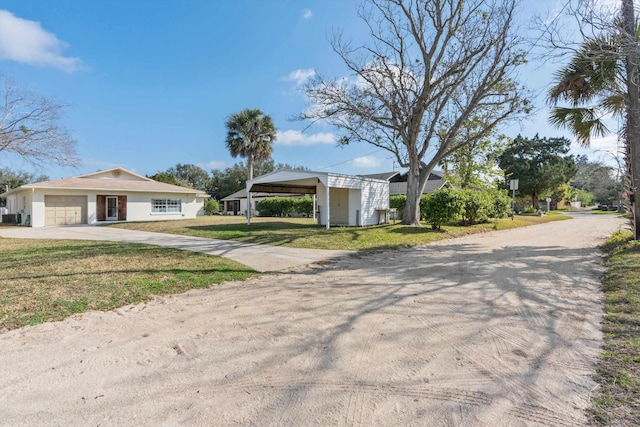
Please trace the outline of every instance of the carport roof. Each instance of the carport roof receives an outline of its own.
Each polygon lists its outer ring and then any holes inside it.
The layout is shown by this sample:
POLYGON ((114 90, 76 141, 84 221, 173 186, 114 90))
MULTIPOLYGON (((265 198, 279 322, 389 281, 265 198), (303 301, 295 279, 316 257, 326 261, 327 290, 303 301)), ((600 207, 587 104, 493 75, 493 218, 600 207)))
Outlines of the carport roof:
POLYGON ((329 178, 341 178, 355 179, 363 181, 388 182, 386 180, 370 177, 353 175, 339 174, 328 172, 283 170, 279 170, 258 177, 247 182, 247 189, 253 192, 292 193, 303 194, 315 194, 317 183, 322 183, 325 187, 329 185, 329 178))

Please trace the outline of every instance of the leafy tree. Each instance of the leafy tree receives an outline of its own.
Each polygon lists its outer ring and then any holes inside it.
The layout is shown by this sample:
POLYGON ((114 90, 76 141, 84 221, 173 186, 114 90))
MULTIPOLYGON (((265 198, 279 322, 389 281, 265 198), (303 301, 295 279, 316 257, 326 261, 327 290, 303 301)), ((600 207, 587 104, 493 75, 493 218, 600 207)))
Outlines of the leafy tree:
POLYGON ((370 30, 370 42, 362 46, 354 46, 338 33, 333 36, 332 47, 356 79, 326 79, 318 74, 305 85, 305 92, 313 105, 300 115, 301 119, 313 121, 322 120, 343 130, 342 145, 359 140, 391 152, 401 167, 408 168, 407 201, 403 216, 403 224, 419 225, 421 195, 431 170, 445 158, 461 147, 487 137, 494 129, 519 112, 528 110, 527 101, 523 99, 523 91, 515 82, 515 69, 525 60, 512 24, 516 0, 368 0, 358 14, 370 30), (475 115, 484 119, 478 129, 463 139, 459 135, 466 122, 475 115))
POLYGON ((613 201, 617 201, 620 194, 620 188, 621 184, 615 179, 613 168, 599 161, 589 161, 587 157, 582 155, 576 157, 577 172, 571 181, 571 187, 592 193, 596 202, 607 204, 612 204, 613 201))
POLYGON ((207 186, 207 182, 209 179, 209 175, 205 170, 198 166, 191 164, 183 164, 179 163, 174 167, 169 168, 165 173, 175 176, 178 181, 186 186, 200 190, 205 191, 207 186))
MULTIPOLYGON (((231 167, 223 170, 213 170, 207 185, 206 192, 213 197, 219 200, 245 188, 246 186, 246 178, 248 174, 248 169, 247 164, 243 162, 238 162, 231 167)), ((278 170, 282 169, 297 170, 305 170, 304 167, 290 165, 281 163, 277 164, 271 159, 263 161, 254 162, 254 175, 258 176, 278 170)))
MULTIPOLYGON (((0 193, 4 193, 7 187, 10 189, 16 188, 26 184, 41 182, 49 180, 49 177, 45 175, 35 175, 31 173, 23 171, 15 171, 8 168, 0 168, 0 193)), ((0 198, 0 206, 4 207, 6 202, 5 198, 0 198)))
POLYGON ((569 197, 570 201, 580 201, 582 206, 592 206, 595 199, 595 196, 591 192, 584 190, 570 187, 570 193, 569 197))
POLYGON ((155 174, 150 176, 148 175, 145 177, 152 179, 156 181, 174 185, 182 185, 182 183, 178 181, 177 177, 173 174, 165 171, 166 172, 158 172, 155 174))
POLYGON ((208 173, 199 166, 191 164, 184 164, 178 163, 177 165, 166 170, 147 177, 160 182, 206 191, 208 187, 210 178, 208 173))
POLYGON ((53 163, 65 166, 74 166, 78 164, 79 160, 76 154, 76 143, 72 138, 69 131, 59 123, 66 106, 52 99, 43 97, 20 89, 17 85, 0 73, 0 154, 12 154, 29 163, 40 166, 45 163, 53 163))
POLYGON ((445 172, 446 179, 454 185, 463 189, 471 187, 489 188, 497 177, 496 165, 498 156, 502 153, 506 144, 506 137, 496 135, 495 130, 488 133, 487 137, 475 139, 468 137, 478 133, 486 121, 479 117, 474 117, 466 122, 460 131, 458 138, 462 141, 470 141, 466 144, 461 144, 460 148, 442 160, 441 164, 445 172))
POLYGON ((568 154, 570 147, 570 141, 565 138, 541 138, 537 135, 531 139, 518 136, 508 145, 503 154, 499 158, 499 166, 504 172, 505 179, 519 179, 519 193, 531 196, 532 206, 537 209, 539 205, 538 200, 541 193, 548 192, 567 182, 576 174, 577 168, 573 156, 568 154))
POLYGON ((270 116, 266 115, 259 109, 246 109, 230 116, 225 123, 227 130, 226 145, 232 157, 241 157, 247 159, 247 172, 246 180, 253 180, 253 167, 255 162, 267 160, 271 157, 272 151, 272 145, 276 138, 276 130, 274 125, 270 116))

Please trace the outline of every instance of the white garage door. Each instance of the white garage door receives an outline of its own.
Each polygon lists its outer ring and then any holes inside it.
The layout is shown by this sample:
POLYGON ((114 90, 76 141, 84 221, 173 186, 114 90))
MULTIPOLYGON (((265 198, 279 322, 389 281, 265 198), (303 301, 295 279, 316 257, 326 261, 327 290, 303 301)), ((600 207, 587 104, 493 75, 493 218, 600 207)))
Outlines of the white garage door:
POLYGON ((86 196, 45 196, 45 226, 58 225, 64 225, 83 224, 87 223, 87 200, 86 196))

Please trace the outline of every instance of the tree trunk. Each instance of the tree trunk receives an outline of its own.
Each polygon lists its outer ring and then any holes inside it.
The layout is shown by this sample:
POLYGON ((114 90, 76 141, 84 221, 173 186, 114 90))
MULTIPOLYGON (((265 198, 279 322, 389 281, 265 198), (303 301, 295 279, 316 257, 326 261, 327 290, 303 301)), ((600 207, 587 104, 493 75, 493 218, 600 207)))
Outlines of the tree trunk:
POLYGON ((408 172, 406 202, 405 208, 403 214, 402 223, 406 225, 420 226, 420 201, 425 184, 430 172, 418 167, 410 167, 408 172))
POLYGON ((537 210, 539 207, 539 199, 538 194, 537 192, 533 192, 532 195, 532 207, 537 210))
POLYGON ((631 189, 634 200, 631 204, 633 216, 633 232, 635 241, 639 239, 640 221, 640 197, 638 197, 638 185, 640 185, 640 90, 638 86, 638 79, 639 75, 638 64, 638 59, 640 55, 640 50, 635 32, 635 21, 634 4, 633 0, 622 0, 623 10, 624 26, 626 38, 625 54, 626 80, 628 93, 627 130, 627 138, 631 160, 631 189))
POLYGON ((248 171, 247 180, 252 180, 253 178, 253 159, 251 155, 248 155, 247 158, 247 169, 248 171))

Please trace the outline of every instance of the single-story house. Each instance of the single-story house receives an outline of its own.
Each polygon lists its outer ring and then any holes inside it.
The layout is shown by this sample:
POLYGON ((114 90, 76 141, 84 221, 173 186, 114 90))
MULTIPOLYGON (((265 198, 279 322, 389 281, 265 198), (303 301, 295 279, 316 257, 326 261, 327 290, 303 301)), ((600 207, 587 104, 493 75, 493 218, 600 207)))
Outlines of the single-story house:
MULTIPOLYGON (((389 181, 389 192, 390 196, 397 195, 405 195, 407 191, 407 185, 408 173, 406 172, 402 174, 396 171, 394 172, 366 175, 362 176, 381 179, 385 179, 389 181)), ((444 179, 444 173, 433 170, 430 174, 425 184, 423 194, 428 194, 436 190, 452 185, 444 179)))
MULTIPOLYGON (((254 206, 251 202, 252 193, 271 193, 304 194, 311 195, 314 200, 314 211, 317 215, 318 223, 324 225, 329 229, 330 225, 359 226, 376 225, 386 220, 389 204, 389 182, 385 180, 360 176, 345 175, 326 172, 279 170, 247 181, 246 188, 248 195, 249 206, 254 206)), ((249 209, 248 222, 250 223, 252 213, 249 209)))
MULTIPOLYGON (((221 199, 223 206, 223 215, 246 215, 247 209, 247 194, 246 189, 242 189, 226 197, 221 199)), ((261 201, 268 197, 300 197, 300 194, 280 193, 270 193, 258 192, 256 193, 252 193, 251 198, 253 206, 253 210, 257 212, 257 204, 261 201)))
POLYGON ((0 197, 6 197, 9 214, 20 214, 22 224, 37 227, 56 225, 91 224, 113 221, 144 221, 192 218, 204 214, 204 203, 209 196, 199 190, 158 182, 122 168, 111 169, 74 177, 24 185, 5 192, 0 197))

